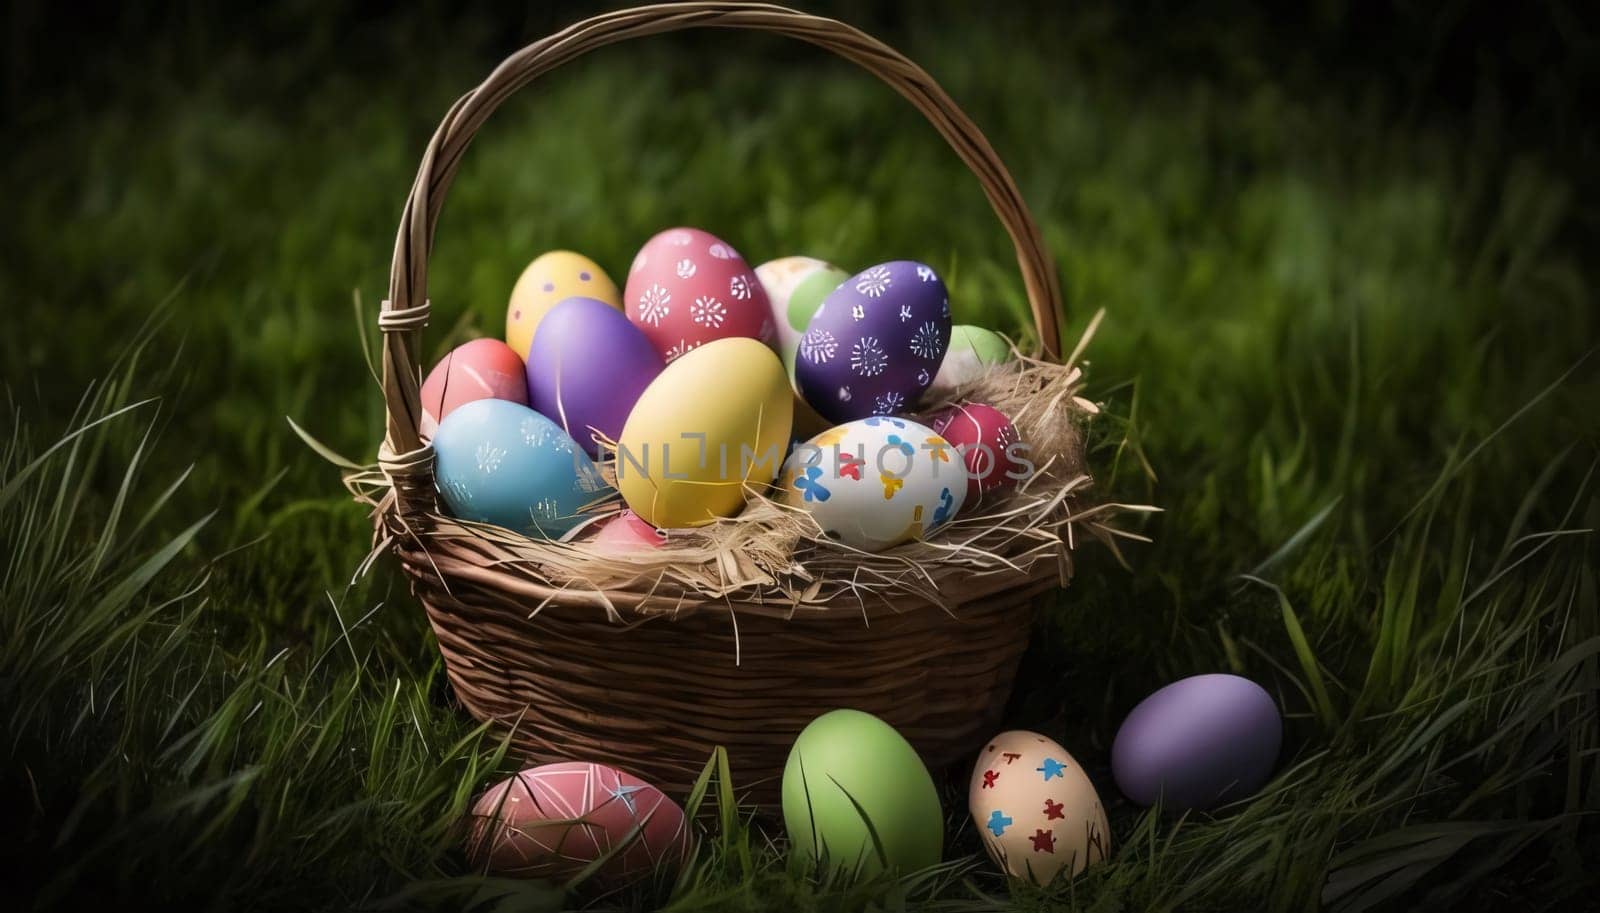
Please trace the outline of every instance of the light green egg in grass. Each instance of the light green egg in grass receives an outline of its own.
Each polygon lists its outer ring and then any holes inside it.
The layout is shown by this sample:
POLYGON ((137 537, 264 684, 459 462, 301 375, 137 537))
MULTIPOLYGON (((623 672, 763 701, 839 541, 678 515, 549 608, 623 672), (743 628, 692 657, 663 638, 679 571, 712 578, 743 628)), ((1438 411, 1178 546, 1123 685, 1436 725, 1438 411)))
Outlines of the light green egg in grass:
POLYGON ((867 878, 886 869, 906 873, 933 866, 941 861, 944 823, 940 802, 930 774, 910 744, 889 725, 871 714, 842 708, 818 716, 800 733, 789 755, 782 783, 782 808, 790 841, 792 864, 806 872, 820 864, 867 878))

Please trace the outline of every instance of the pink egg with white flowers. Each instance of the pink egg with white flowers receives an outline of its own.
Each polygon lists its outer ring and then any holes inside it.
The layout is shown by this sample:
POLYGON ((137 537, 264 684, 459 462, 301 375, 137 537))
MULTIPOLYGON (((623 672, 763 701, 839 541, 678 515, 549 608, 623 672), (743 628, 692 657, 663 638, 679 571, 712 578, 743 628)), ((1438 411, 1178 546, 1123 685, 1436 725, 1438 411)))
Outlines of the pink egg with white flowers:
POLYGON ((423 437, 431 438, 444 418, 460 406, 481 399, 500 399, 528 405, 528 389, 523 361, 509 345, 496 339, 480 338, 463 344, 450 352, 429 373, 420 390, 423 412, 419 430, 423 437))
POLYGON ((706 342, 729 337, 751 337, 770 344, 776 333, 766 293, 755 272, 733 247, 709 232, 680 226, 659 233, 646 242, 634 259, 626 284, 624 302, 627 317, 643 332, 668 364, 706 342))
POLYGON ((1025 449, 1015 426, 1005 414, 991 406, 977 403, 963 403, 946 407, 928 417, 927 425, 952 445, 964 458, 968 478, 966 504, 977 504, 982 495, 1017 485, 1028 466, 1025 449))

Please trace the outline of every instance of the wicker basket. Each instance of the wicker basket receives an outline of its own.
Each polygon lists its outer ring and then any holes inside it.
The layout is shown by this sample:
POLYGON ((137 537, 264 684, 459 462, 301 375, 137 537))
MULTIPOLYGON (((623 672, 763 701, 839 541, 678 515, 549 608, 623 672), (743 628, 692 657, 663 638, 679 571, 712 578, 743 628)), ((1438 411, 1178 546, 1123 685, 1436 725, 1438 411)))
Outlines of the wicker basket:
POLYGON ((615 764, 682 795, 717 744, 727 748, 743 795, 759 805, 773 802, 790 744, 807 721, 832 708, 848 706, 874 713, 896 727, 935 768, 962 759, 991 733, 1008 696, 1036 604, 1066 583, 1068 540, 1007 557, 991 574, 933 563, 923 575, 926 585, 886 603, 833 594, 820 603, 752 585, 711 595, 662 586, 659 578, 609 592, 557 584, 540 571, 538 554, 557 545, 476 535, 438 511, 430 450, 420 442, 418 336, 427 319, 427 261, 444 195, 474 134, 503 99, 546 72, 595 48, 632 38, 697 27, 738 28, 789 35, 846 57, 894 88, 920 110, 974 172, 1013 240, 1046 360, 1059 362, 1059 290, 1050 258, 1013 181, 982 134, 923 70, 893 50, 846 24, 775 6, 732 2, 701 2, 642 7, 596 16, 537 42, 511 56, 453 105, 428 145, 399 226, 388 295, 380 313, 387 426, 379 461, 382 482, 370 489, 379 543, 395 552, 430 618, 458 700, 476 718, 514 727, 513 744, 532 763, 577 759, 615 764))

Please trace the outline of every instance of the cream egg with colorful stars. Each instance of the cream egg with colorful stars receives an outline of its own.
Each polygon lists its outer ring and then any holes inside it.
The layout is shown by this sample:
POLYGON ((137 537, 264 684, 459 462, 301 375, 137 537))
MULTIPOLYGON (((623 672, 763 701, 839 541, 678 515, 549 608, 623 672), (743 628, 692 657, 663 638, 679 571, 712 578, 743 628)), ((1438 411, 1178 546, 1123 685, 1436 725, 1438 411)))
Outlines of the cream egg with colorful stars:
POLYGON ((1068 878, 1107 858, 1110 847, 1110 831, 1102 803, 1083 768, 1058 743, 1034 732, 1018 730, 998 734, 980 751, 969 786, 969 813, 993 862, 1012 876, 1045 886, 1062 873, 1068 878))

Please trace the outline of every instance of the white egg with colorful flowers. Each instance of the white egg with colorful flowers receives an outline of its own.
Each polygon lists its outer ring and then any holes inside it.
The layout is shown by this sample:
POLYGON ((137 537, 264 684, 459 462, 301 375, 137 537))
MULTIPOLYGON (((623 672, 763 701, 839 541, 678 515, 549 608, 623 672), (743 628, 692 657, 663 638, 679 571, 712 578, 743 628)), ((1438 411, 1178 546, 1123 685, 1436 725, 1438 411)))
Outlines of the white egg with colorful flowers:
POLYGON ((891 416, 874 416, 836 426, 797 446, 780 473, 784 502, 810 512, 824 535, 860 550, 876 552, 922 537, 957 515, 968 487, 961 455, 942 437, 918 422, 891 416))

